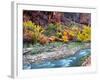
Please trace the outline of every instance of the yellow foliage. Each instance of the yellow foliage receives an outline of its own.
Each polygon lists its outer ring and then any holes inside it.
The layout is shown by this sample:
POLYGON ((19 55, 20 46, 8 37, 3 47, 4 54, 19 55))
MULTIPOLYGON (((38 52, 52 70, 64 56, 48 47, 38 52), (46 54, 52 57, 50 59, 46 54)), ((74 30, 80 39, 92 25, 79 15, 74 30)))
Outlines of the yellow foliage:
POLYGON ((69 41, 67 36, 62 36, 62 38, 64 42, 68 42, 69 41))
POLYGON ((65 36, 67 36, 67 31, 64 31, 63 34, 65 36))
POLYGON ((83 32, 86 33, 90 34, 91 33, 91 29, 90 26, 85 26, 84 24, 83 28, 83 32))
POLYGON ((86 41, 84 42, 89 41, 91 40, 91 27, 89 26, 83 26, 83 27, 82 31, 79 31, 77 35, 77 39, 80 41, 86 41))
POLYGON ((28 22, 24 22, 23 25, 25 28, 28 28, 34 31, 37 31, 42 33, 43 31, 44 33, 44 29, 39 25, 34 25, 36 24, 31 22, 33 21, 26 21, 28 22))
POLYGON ((73 37, 76 36, 75 32, 72 30, 70 30, 69 33, 69 35, 73 37))
POLYGON ((33 28, 35 24, 33 23, 31 22, 33 21, 27 21, 23 23, 23 26, 26 28, 33 28))
POLYGON ((40 25, 36 25, 33 23, 31 22, 33 21, 26 21, 28 22, 24 22, 23 25, 25 28, 34 33, 33 35, 32 33, 33 38, 32 36, 33 40, 32 38, 33 42, 37 42, 38 41, 41 34, 45 31, 40 25))
MULTIPOLYGON (((62 30, 61 28, 63 27, 58 24, 56 25, 59 26, 55 28, 57 28, 56 35, 59 39, 60 37, 63 42, 68 42, 70 40, 74 40, 75 38, 75 41, 77 37, 77 40, 82 41, 84 42, 92 40, 91 39, 91 27, 89 26, 83 25, 82 28, 78 27, 74 26, 76 27, 73 27, 69 28, 69 27, 62 30)), ((27 21, 23 23, 23 25, 25 28, 26 29, 30 32, 26 32, 25 37, 26 37, 30 38, 28 39, 31 40, 31 37, 34 42, 35 42, 40 40, 41 44, 44 44, 48 42, 49 41, 45 41, 49 39, 45 36, 43 36, 43 32, 46 30, 39 25, 37 25, 31 21, 27 21)), ((53 41, 51 42, 55 41, 55 37, 53 36, 54 37, 50 37, 49 40, 53 41)))

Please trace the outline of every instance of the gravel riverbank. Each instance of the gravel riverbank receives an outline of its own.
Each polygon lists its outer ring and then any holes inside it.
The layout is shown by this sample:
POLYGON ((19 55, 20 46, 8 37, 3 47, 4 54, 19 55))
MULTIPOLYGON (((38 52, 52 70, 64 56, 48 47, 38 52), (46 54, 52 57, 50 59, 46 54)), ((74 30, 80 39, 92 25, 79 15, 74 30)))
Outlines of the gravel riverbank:
POLYGON ((53 48, 54 51, 52 52, 43 52, 40 54, 36 54, 34 55, 29 53, 24 55, 23 56, 23 64, 37 63, 38 63, 45 60, 54 60, 66 57, 67 56, 73 55, 74 54, 81 49, 88 48, 90 48, 90 43, 84 43, 84 46, 82 47, 78 46, 73 48, 66 47, 70 44, 64 44, 61 46, 57 48, 53 48))

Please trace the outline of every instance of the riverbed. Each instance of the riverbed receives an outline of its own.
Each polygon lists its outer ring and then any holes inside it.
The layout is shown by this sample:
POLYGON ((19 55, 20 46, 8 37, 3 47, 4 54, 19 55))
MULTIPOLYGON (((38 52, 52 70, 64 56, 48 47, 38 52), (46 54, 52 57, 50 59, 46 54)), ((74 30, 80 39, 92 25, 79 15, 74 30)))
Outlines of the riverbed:
POLYGON ((28 53, 24 55, 23 69, 32 69, 47 68, 51 68, 66 67, 73 67, 82 66, 83 62, 89 57, 91 56, 91 54, 90 43, 79 43, 77 44, 74 42, 66 44, 61 44, 61 46, 57 45, 58 46, 53 46, 53 49, 51 44, 50 48, 51 46, 51 50, 48 51, 47 49, 49 48, 46 48, 47 52, 46 50, 45 52, 41 49, 42 50, 41 53, 37 54, 32 54, 28 53))

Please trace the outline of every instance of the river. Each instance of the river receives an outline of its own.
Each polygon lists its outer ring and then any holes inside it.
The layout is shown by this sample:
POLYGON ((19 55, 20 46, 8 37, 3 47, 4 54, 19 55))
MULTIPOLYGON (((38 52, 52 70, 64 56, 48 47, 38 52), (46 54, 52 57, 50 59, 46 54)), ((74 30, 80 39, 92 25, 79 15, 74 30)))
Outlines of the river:
POLYGON ((25 64, 24 64, 23 68, 26 69, 32 69, 45 68, 53 68, 66 67, 72 67, 81 66, 82 64, 85 60, 85 59, 91 55, 91 49, 89 48, 87 49, 83 49, 79 51, 78 51, 73 55, 67 57, 61 58, 63 59, 51 60, 46 60, 42 61, 39 63, 25 64))

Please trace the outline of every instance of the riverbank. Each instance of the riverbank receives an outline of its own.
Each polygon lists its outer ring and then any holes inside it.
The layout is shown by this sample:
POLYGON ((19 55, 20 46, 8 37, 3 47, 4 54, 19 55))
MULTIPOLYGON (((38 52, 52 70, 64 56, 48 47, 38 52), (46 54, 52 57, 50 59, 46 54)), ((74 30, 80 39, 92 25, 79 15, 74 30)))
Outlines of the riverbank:
POLYGON ((28 53, 24 55, 23 56, 23 64, 27 64, 36 63, 40 63, 41 61, 48 60, 55 60, 63 58, 69 56, 73 55, 78 51, 85 48, 90 48, 90 43, 83 43, 79 45, 74 45, 74 47, 70 45, 74 43, 69 43, 67 44, 63 44, 62 46, 53 48, 53 51, 49 52, 43 52, 40 54, 33 54, 35 55, 31 54, 31 51, 28 53))

